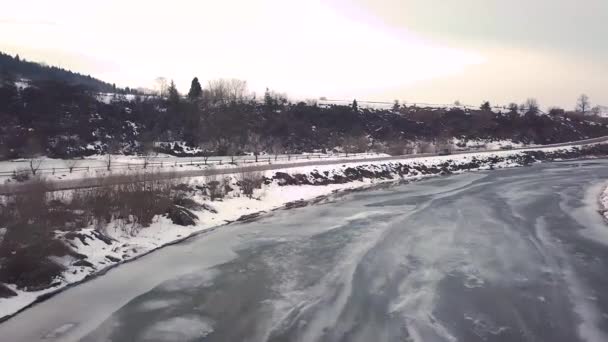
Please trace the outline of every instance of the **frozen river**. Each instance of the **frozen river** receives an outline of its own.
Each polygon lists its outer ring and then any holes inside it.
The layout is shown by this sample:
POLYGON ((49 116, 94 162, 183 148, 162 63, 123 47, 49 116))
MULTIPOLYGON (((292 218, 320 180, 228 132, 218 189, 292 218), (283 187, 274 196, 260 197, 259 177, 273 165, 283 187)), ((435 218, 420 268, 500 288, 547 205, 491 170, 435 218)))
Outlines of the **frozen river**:
POLYGON ((381 189, 351 193, 325 204, 287 211, 277 211, 254 223, 229 225, 177 245, 171 246, 119 267, 90 282, 76 286, 0 324, 0 340, 13 342, 54 341, 357 341, 548 341, 553 342, 608 341, 608 228, 597 211, 596 197, 608 178, 608 161, 554 163, 525 168, 464 174, 381 189))

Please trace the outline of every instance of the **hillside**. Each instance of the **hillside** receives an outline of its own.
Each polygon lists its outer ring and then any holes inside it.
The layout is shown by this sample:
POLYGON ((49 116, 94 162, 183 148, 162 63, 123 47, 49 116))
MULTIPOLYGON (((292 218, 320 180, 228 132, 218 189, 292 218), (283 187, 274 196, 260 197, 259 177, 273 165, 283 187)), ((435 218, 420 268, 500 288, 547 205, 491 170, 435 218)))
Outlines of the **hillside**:
POLYGON ((514 107, 505 111, 493 111, 488 104, 479 109, 421 107, 413 105, 397 105, 389 109, 362 108, 356 105, 320 105, 310 102, 291 103, 282 95, 267 91, 261 101, 233 91, 226 91, 230 83, 200 90, 197 96, 182 97, 174 87, 167 97, 126 96, 118 92, 100 97, 99 91, 111 86, 86 76, 55 68, 46 67, 3 55, 3 60, 12 66, 12 70, 24 70, 20 77, 30 77, 29 87, 17 87, 13 78, 0 74, 0 152, 0 159, 22 158, 37 155, 64 158, 106 153, 147 153, 153 150, 178 155, 241 155, 247 153, 288 154, 330 150, 353 153, 371 151, 393 154, 420 152, 433 152, 450 144, 477 145, 493 141, 511 141, 516 144, 545 144, 566 142, 608 135, 608 118, 554 109, 549 115, 541 113, 537 108, 514 107), (44 77, 57 74, 59 79, 44 77))
POLYGON ((50 80, 64 82, 71 85, 79 85, 84 86, 98 92, 109 92, 116 91, 115 87, 111 84, 92 77, 89 75, 85 75, 58 67, 53 66, 49 66, 19 58, 18 55, 14 57, 4 53, 0 52, 0 73, 6 74, 10 75, 16 79, 24 79, 36 81, 50 80))

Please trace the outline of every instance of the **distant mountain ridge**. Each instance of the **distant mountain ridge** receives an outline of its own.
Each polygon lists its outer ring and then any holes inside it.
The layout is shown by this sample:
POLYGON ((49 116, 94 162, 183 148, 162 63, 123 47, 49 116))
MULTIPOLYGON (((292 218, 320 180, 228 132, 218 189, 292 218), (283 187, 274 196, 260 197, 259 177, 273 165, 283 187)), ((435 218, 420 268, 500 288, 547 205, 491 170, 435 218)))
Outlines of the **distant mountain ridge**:
POLYGON ((12 56, 0 51, 0 75, 7 74, 19 79, 25 79, 37 81, 44 80, 50 80, 61 81, 71 85, 81 85, 98 92, 116 92, 116 87, 112 84, 108 83, 95 78, 89 75, 85 75, 58 67, 54 66, 49 66, 39 63, 26 60, 18 57, 20 55, 12 56))

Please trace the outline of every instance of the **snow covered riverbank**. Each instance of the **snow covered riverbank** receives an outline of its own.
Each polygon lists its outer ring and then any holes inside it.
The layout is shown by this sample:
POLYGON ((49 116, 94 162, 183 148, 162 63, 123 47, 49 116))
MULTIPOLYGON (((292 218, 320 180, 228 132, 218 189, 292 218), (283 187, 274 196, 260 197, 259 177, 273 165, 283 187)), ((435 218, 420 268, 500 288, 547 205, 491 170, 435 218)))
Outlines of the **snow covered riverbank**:
POLYGON ((599 205, 600 209, 599 210, 602 215, 607 222, 608 220, 608 186, 606 186, 602 192, 601 192, 599 200, 599 205))
POLYGON ((192 211, 199 217, 195 226, 182 226, 175 224, 165 216, 157 216, 150 226, 138 230, 135 234, 131 231, 126 231, 120 222, 112 222, 102 229, 90 226, 73 233, 57 232, 57 237, 85 258, 53 257, 52 261, 64 266, 65 270, 52 286, 38 291, 27 291, 10 284, 5 284, 8 293, 4 294, 0 291, 0 317, 11 315, 35 302, 38 297, 58 291, 69 285, 101 273, 114 266, 141 256, 163 246, 180 241, 188 237, 234 221, 251 219, 257 213, 266 212, 280 208, 306 205, 310 201, 315 202, 335 192, 389 182, 415 180, 436 175, 521 166, 541 161, 562 158, 573 158, 586 155, 576 148, 560 148, 547 148, 540 151, 506 151, 398 160, 372 163, 366 162, 284 169, 265 172, 265 181, 261 188, 255 190, 251 199, 243 195, 238 186, 238 175, 225 175, 226 181, 232 189, 221 201, 211 201, 201 189, 209 180, 203 177, 196 177, 184 181, 184 187, 190 191, 190 198, 200 204, 202 209, 192 211))

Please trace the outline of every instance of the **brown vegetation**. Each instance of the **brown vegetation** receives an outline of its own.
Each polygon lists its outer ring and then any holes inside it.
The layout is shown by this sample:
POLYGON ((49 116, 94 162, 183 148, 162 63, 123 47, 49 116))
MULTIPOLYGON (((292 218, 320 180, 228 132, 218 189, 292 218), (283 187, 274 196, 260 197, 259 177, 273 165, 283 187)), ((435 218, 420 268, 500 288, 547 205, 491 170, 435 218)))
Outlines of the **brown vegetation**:
POLYGON ((264 179, 262 172, 254 171, 247 172, 241 171, 238 175, 238 179, 237 184, 240 188, 243 194, 250 198, 252 198, 255 189, 259 189, 263 183, 264 179))
POLYGON ((93 225, 104 235, 108 223, 115 222, 125 233, 133 235, 153 222, 153 218, 158 215, 167 215, 175 224, 192 225, 197 218, 189 209, 199 209, 197 202, 187 198, 171 180, 148 180, 145 175, 124 176, 124 182, 119 184, 105 185, 89 189, 75 190, 71 194, 47 192, 53 185, 42 179, 37 177, 25 183, 20 193, 4 198, 0 205, 0 216, 1 228, 6 228, 0 243, 0 282, 15 284, 22 289, 32 290, 50 287, 63 270, 63 266, 56 263, 48 257, 55 256, 59 257, 70 256, 77 259, 83 258, 57 238, 56 231, 73 231, 93 225))

